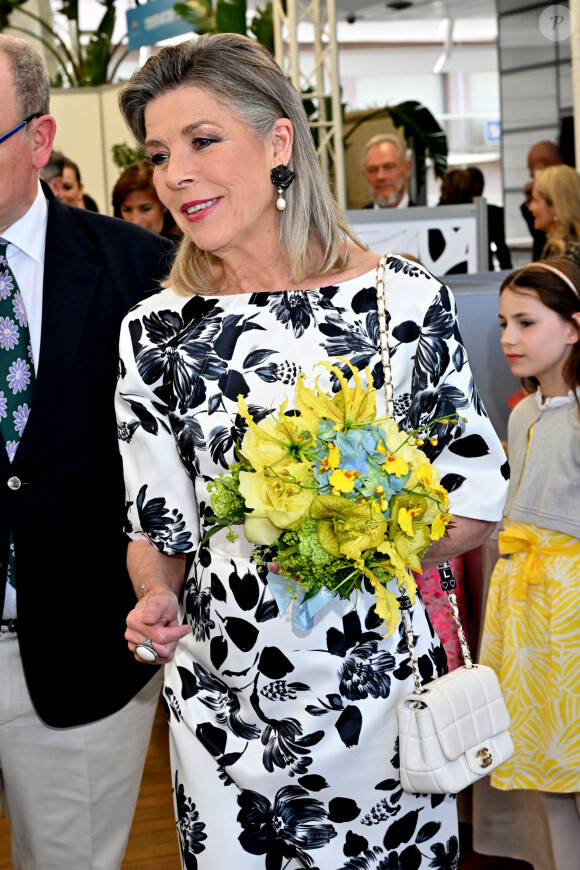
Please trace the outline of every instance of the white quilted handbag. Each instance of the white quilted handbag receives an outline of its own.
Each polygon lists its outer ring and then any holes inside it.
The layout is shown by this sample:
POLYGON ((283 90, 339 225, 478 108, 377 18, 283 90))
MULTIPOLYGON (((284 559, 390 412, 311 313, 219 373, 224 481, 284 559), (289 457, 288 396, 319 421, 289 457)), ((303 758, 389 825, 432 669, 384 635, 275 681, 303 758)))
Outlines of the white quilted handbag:
POLYGON ((439 566, 442 588, 447 592, 457 627, 465 665, 425 685, 421 681, 413 643, 413 632, 409 613, 410 603, 404 592, 400 601, 415 680, 415 689, 398 704, 400 776, 403 791, 411 793, 456 793, 487 774, 512 756, 514 749, 509 729, 510 721, 496 674, 491 668, 473 663, 460 622, 454 593, 455 583, 448 561, 439 566))

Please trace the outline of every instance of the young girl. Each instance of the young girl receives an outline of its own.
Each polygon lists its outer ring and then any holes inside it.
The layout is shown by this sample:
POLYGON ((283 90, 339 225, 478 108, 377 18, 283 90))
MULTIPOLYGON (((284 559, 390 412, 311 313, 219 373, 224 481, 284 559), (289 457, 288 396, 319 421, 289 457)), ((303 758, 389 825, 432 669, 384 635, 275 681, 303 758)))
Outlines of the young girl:
POLYGON ((499 536, 500 557, 491 579, 479 660, 497 672, 510 714, 515 755, 491 775, 491 787, 512 793, 506 797, 489 791, 483 821, 481 809, 474 814, 483 822, 478 831, 474 823, 475 848, 489 854, 500 854, 529 861, 536 870, 569 870, 580 866, 580 699, 580 297, 580 269, 564 258, 536 262, 508 275, 500 290, 501 345, 513 373, 520 377, 529 394, 512 410, 507 428, 511 477, 505 509, 504 529, 499 536))

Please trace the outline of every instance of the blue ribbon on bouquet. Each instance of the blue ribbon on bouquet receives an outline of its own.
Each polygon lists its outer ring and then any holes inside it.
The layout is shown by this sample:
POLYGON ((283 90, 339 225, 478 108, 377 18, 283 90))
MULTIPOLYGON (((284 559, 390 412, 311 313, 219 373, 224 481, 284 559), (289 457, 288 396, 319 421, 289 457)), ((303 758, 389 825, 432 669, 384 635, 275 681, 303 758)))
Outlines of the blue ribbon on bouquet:
POLYGON ((306 631, 312 628, 314 615, 332 598, 334 593, 324 587, 313 597, 303 602, 305 591, 296 583, 290 582, 282 576, 268 571, 267 580, 281 615, 292 603, 292 619, 294 628, 301 631, 306 631))

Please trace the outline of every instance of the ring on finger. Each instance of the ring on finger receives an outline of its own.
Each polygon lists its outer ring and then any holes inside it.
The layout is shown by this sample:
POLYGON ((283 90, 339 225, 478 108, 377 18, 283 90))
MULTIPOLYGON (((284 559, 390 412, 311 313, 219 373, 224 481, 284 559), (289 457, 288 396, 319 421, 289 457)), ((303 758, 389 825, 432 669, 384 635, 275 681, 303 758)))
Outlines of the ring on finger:
POLYGON ((136 645, 135 652, 140 659, 146 662, 153 663, 157 661, 159 657, 157 651, 153 648, 153 644, 151 638, 146 638, 144 641, 136 645))

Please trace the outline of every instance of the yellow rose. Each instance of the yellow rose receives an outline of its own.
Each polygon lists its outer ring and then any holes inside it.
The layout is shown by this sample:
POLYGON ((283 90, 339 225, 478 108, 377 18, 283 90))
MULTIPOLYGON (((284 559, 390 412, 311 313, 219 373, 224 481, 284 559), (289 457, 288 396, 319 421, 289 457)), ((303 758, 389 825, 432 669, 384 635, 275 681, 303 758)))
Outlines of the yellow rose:
POLYGON ((269 546, 277 540, 282 532, 282 530, 271 523, 269 519, 265 517, 247 516, 244 522, 244 533, 247 540, 251 543, 269 546))
POLYGON ((240 472, 240 481, 239 490, 247 506, 252 512, 252 517, 265 517, 279 529, 288 529, 306 513, 314 497, 314 490, 310 488, 313 480, 309 463, 293 463, 287 459, 277 468, 275 473, 269 468, 254 472, 240 472))

